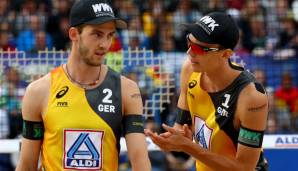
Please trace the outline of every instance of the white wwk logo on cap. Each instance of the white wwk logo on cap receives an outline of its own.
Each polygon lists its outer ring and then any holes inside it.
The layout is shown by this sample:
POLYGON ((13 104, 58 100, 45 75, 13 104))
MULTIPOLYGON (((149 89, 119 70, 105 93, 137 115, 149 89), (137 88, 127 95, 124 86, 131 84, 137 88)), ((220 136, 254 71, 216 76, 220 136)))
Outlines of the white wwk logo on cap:
POLYGON ((112 9, 109 5, 104 3, 99 3, 101 4, 96 4, 92 5, 92 7, 95 13, 108 12, 109 12, 113 14, 113 10, 112 9))
POLYGON ((208 26, 209 29, 210 27, 211 31, 214 31, 215 27, 219 26, 219 24, 217 24, 215 20, 209 16, 205 16, 199 20, 204 23, 208 26))

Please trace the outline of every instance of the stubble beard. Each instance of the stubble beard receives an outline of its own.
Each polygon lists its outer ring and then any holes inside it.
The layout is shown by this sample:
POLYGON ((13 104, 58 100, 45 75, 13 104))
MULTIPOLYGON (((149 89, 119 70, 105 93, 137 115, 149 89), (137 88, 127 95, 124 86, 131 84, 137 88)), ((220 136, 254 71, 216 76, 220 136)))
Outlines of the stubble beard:
POLYGON ((89 48, 84 45, 81 39, 79 42, 79 51, 80 59, 82 59, 85 63, 86 64, 90 66, 95 67, 101 66, 102 62, 103 61, 98 61, 94 59, 94 58, 90 53, 90 52, 89 48))

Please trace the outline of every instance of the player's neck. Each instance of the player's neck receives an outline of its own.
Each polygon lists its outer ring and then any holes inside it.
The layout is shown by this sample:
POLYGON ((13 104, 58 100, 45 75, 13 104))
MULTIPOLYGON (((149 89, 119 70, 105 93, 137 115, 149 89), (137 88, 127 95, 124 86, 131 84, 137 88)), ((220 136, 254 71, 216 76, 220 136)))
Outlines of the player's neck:
POLYGON ((203 77, 204 77, 202 81, 203 81, 203 84, 206 89, 206 91, 211 92, 217 92, 224 89, 232 83, 240 73, 240 71, 235 70, 231 68, 228 66, 224 66, 220 68, 220 73, 218 70, 215 72, 205 72, 203 77))
POLYGON ((69 62, 63 66, 65 72, 70 81, 80 86, 81 87, 86 89, 91 88, 99 84, 101 81, 102 70, 103 66, 93 67, 89 66, 89 68, 88 68, 84 66, 75 64, 71 62, 69 62))

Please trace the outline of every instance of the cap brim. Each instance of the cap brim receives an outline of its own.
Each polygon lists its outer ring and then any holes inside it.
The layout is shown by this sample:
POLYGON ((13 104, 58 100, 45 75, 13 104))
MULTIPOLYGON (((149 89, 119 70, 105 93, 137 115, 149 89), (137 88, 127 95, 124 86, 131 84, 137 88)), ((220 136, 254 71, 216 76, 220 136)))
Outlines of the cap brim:
POLYGON ((123 29, 127 28, 127 23, 123 20, 119 18, 113 17, 100 17, 96 18, 87 22, 84 23, 89 24, 101 24, 111 21, 115 21, 117 29, 118 28, 123 29))
POLYGON ((212 40, 208 34, 204 31, 202 27, 201 27, 197 24, 181 24, 181 28, 188 33, 191 33, 195 38, 201 42, 207 43, 210 44, 216 44, 216 42, 212 40))

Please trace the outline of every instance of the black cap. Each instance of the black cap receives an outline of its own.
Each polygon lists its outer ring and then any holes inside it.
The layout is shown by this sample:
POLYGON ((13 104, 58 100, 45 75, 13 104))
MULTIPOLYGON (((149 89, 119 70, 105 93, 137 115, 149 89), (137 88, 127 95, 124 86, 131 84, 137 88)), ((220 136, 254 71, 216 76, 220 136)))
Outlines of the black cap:
POLYGON ((70 13, 70 26, 72 27, 77 26, 83 24, 100 24, 111 21, 115 21, 117 29, 118 28, 126 28, 127 26, 126 22, 123 20, 119 18, 115 17, 111 4, 106 0, 78 0, 72 7, 70 13))
POLYGON ((192 34, 195 38, 201 42, 207 43, 210 44, 219 44, 225 48, 229 48, 233 50, 237 43, 239 38, 239 31, 237 25, 230 15, 228 15, 222 12, 212 12, 199 19, 200 20, 193 24, 182 24, 182 26, 187 32, 192 33, 192 34))

